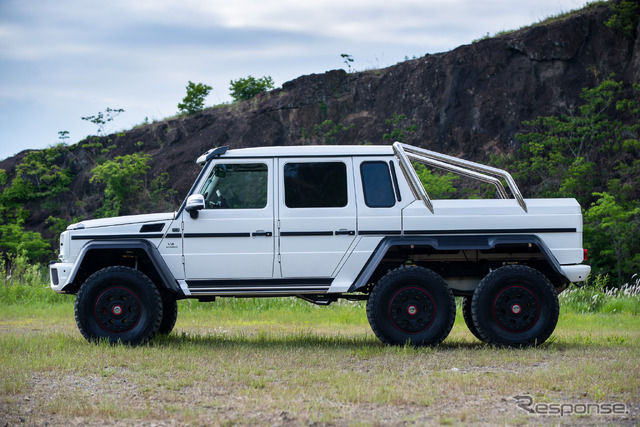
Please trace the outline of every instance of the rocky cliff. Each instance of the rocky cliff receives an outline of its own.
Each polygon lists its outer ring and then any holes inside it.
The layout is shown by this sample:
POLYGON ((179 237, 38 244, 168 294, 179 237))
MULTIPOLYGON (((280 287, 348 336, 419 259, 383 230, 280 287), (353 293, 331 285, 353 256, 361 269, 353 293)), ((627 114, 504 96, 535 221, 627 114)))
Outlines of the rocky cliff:
MULTIPOLYGON (((176 118, 139 127, 109 138, 115 146, 107 155, 111 157, 143 150, 152 156, 150 178, 167 171, 170 176, 169 185, 183 198, 199 170, 193 161, 210 147, 225 145, 235 148, 252 146, 318 144, 389 144, 399 136, 408 143, 475 160, 486 160, 490 154, 509 152, 516 148, 515 134, 522 130, 522 122, 540 116, 565 112, 579 104, 581 88, 594 86, 612 73, 629 84, 640 82, 640 38, 627 36, 604 25, 611 13, 607 5, 586 9, 556 22, 543 24, 460 47, 452 51, 407 61, 388 68, 355 73, 338 70, 301 77, 286 83, 279 89, 259 95, 251 101, 214 107, 192 116, 176 118)), ((64 199, 59 217, 89 216, 100 200, 100 189, 88 181, 96 157, 88 149, 76 147, 67 163, 75 175, 70 192, 59 195, 64 199)), ((34 209, 27 224, 30 228, 41 230, 48 213, 34 209)), ((0 163, 9 176, 24 153, 0 163)))

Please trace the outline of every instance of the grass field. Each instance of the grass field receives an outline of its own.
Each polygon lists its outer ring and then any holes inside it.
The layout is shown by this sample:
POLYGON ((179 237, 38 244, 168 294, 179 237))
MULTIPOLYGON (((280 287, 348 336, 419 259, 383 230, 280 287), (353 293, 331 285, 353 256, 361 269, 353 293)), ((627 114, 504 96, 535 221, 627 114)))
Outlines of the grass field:
POLYGON ((73 296, 34 297, 24 302, 5 289, 0 307, 0 426, 21 424, 36 425, 158 425, 339 425, 510 424, 638 424, 640 407, 640 316, 631 312, 579 313, 563 309, 557 330, 545 345, 530 350, 499 349, 482 344, 468 332, 459 311, 452 334, 437 348, 388 347, 380 344, 369 329, 363 303, 344 302, 321 308, 295 299, 221 299, 214 303, 180 302, 178 323, 173 333, 138 348, 87 343, 77 330, 73 317, 73 296), (532 414, 517 406, 524 403, 540 414, 532 414), (611 416, 612 409, 623 409, 622 413, 611 416))

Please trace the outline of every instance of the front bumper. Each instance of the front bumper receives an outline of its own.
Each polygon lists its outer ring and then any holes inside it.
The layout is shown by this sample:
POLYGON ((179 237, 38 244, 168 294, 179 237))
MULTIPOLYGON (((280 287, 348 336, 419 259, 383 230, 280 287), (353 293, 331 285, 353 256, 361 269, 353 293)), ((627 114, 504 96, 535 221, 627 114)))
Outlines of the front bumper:
POLYGON ((73 265, 72 263, 62 263, 54 261, 49 264, 50 286, 52 290, 58 293, 65 293, 64 288, 69 284, 68 281, 73 265))

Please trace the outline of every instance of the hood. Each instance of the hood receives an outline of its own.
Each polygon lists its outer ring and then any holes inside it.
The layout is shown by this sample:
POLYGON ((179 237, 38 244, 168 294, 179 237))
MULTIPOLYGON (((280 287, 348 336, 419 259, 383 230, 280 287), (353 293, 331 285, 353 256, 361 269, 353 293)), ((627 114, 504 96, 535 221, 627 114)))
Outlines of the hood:
POLYGON ((88 220, 82 221, 78 223, 69 225, 66 230, 74 230, 92 228, 111 226, 135 224, 173 220, 176 213, 157 213, 153 214, 134 215, 88 220))

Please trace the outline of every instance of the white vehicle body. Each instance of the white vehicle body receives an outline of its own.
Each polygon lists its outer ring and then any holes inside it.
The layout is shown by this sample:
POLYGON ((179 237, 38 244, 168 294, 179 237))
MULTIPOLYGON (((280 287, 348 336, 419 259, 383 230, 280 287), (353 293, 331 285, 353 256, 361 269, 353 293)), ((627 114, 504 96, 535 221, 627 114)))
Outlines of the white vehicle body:
MULTIPOLYGON (((309 146, 211 150, 197 160, 205 165, 179 212, 89 220, 72 225, 61 236, 59 262, 50 264, 52 290, 63 293, 77 293, 85 280, 98 270, 117 265, 139 270, 175 299, 188 298, 212 300, 219 296, 297 296, 325 305, 339 297, 367 299, 376 281, 391 269, 411 264, 431 269, 444 279, 454 294, 471 297, 483 278, 502 265, 526 265, 541 272, 559 293, 570 282, 585 281, 591 268, 583 263, 581 206, 573 199, 522 199, 507 178, 507 183, 517 198, 486 200, 429 200, 405 158, 424 160, 425 151, 396 143, 392 146, 309 146)), ((475 174, 492 183, 485 170, 475 174)), ((433 160, 439 168, 444 160, 433 160)))

